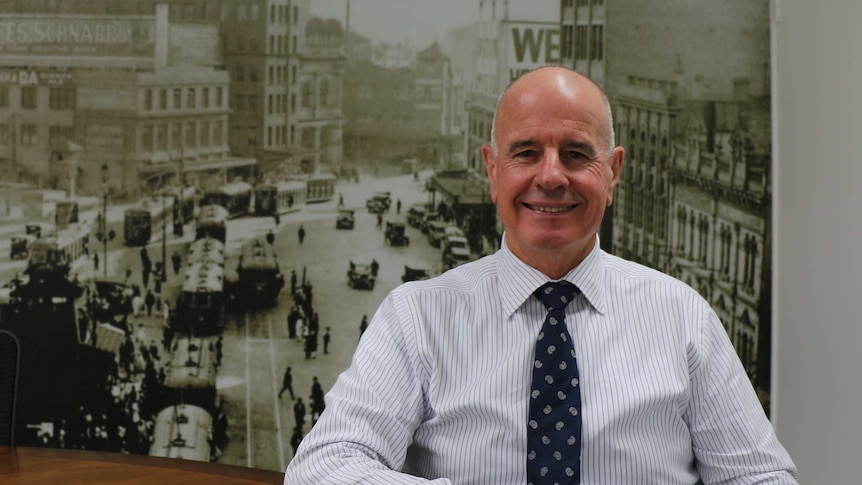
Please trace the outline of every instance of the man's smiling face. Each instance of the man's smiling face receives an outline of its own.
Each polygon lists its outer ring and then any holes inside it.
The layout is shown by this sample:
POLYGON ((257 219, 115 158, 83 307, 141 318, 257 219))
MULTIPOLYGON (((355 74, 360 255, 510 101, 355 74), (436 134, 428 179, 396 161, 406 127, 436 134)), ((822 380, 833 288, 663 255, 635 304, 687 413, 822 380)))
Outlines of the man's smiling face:
POLYGON ((560 277, 582 260, 594 246, 596 235, 606 208, 611 202, 622 164, 623 150, 618 147, 609 152, 609 137, 607 109, 601 92, 591 81, 563 68, 544 68, 526 75, 511 86, 503 98, 498 109, 495 130, 496 149, 490 146, 483 147, 493 199, 497 205, 506 233, 507 246, 523 261, 553 277, 560 277))

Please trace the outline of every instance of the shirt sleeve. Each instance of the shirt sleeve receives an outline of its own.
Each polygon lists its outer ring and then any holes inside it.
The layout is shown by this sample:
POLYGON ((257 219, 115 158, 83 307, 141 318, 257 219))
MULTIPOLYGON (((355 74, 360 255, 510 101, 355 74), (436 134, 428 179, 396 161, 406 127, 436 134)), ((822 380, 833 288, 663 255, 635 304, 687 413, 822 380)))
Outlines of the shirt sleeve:
POLYGON ((415 431, 424 418, 426 410, 419 359, 412 322, 407 315, 396 311, 394 298, 391 293, 383 302, 362 336, 350 366, 339 378, 326 396, 326 408, 318 421, 301 443, 296 455, 288 465, 285 475, 284 485, 340 485, 344 484, 405 485, 423 484, 450 485, 449 479, 428 480, 400 472, 415 431))
POLYGON ((797 470, 789 455, 779 442, 744 369, 717 315, 704 303, 701 316, 694 319, 699 322, 694 343, 690 346, 688 354, 692 393, 688 416, 697 467, 705 484, 798 484, 797 470))

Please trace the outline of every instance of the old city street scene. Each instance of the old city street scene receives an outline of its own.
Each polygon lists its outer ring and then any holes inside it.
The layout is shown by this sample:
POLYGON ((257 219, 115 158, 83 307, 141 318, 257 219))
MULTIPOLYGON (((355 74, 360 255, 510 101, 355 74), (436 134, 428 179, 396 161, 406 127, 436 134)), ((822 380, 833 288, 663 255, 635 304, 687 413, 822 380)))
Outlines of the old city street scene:
POLYGON ((19 445, 116 451, 284 470, 298 445, 325 407, 323 396, 344 369, 375 310, 389 291, 406 281, 428 278, 497 250, 502 232, 485 175, 480 146, 488 142, 497 94, 521 73, 545 64, 564 64, 588 75, 606 90, 613 106, 617 144, 626 147, 626 162, 614 205, 602 225, 600 243, 608 251, 667 272, 696 288, 716 308, 765 407, 769 402, 771 235, 769 33, 767 1, 670 2, 651 9, 631 0, 553 0, 539 8, 527 1, 443 1, 437 10, 452 9, 448 21, 419 23, 351 0, 0 0, 0 327, 15 332, 22 346, 16 440, 19 445), (690 29, 662 29, 670 18, 697 17, 690 29))

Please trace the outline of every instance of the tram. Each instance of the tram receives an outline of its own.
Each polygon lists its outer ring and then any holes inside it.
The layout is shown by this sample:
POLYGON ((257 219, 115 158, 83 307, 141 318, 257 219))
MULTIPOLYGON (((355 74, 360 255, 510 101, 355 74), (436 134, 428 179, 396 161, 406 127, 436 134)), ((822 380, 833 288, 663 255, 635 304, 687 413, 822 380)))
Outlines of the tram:
POLYGON ((306 180, 307 186, 307 190, 306 203, 313 203, 329 201, 333 198, 335 189, 336 175, 329 173, 319 173, 308 176, 306 180))
POLYGON ((177 330, 182 333, 206 336, 218 334, 223 330, 224 318, 224 267, 214 262, 188 264, 186 271, 181 294, 177 302, 177 330))
POLYGON ((252 203, 253 187, 249 184, 245 182, 234 182, 223 185, 216 190, 210 190, 205 192, 201 201, 201 205, 219 205, 227 209, 229 218, 233 218, 248 214, 252 211, 252 203))
POLYGON ((277 303, 278 295, 284 285, 284 276, 280 270, 273 246, 258 239, 255 239, 244 244, 241 248, 237 270, 238 281, 236 286, 238 301, 243 302, 250 306, 257 304, 273 306, 277 303))
POLYGON ((196 220, 195 235, 195 239, 199 239, 208 237, 217 239, 223 243, 226 242, 228 213, 226 209, 218 205, 207 205, 201 207, 196 220))
POLYGON ((307 183, 296 180, 290 181, 283 181, 270 184, 260 184, 255 189, 255 214, 259 216, 272 216, 276 214, 281 214, 298 210, 305 204, 307 193, 307 183))
POLYGON ((213 422, 212 415, 204 409, 195 405, 183 404, 174 404, 163 409, 156 415, 155 419, 152 444, 149 451, 149 456, 175 458, 200 461, 212 461, 212 438, 213 422))
POLYGON ((224 245, 220 240, 215 238, 206 237, 197 240, 190 244, 187 253, 187 265, 201 264, 206 263, 213 263, 223 266, 225 259, 225 249, 224 245))
POLYGON ((89 242, 89 235, 90 229, 88 224, 74 224, 59 231, 56 235, 44 236, 33 241, 30 246, 28 261, 26 272, 32 277, 37 274, 67 275, 73 262, 83 256, 89 242))
POLYGON ((154 232, 158 232, 167 222, 167 219, 172 212, 174 202, 172 197, 165 197, 155 196, 143 201, 135 207, 130 207, 124 211, 124 238, 127 246, 139 246, 148 244, 154 232))
POLYGON ((174 339, 170 351, 170 359, 166 367, 164 384, 165 396, 168 400, 166 404, 180 402, 197 406, 211 412, 215 409, 217 394, 216 388, 217 366, 217 355, 216 344, 219 337, 183 337, 174 339))

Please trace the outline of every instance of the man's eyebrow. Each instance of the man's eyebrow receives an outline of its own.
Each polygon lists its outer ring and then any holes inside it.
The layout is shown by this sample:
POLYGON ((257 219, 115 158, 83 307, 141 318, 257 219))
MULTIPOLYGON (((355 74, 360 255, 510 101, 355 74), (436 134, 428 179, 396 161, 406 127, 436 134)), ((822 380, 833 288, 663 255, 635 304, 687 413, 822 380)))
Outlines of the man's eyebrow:
POLYGON ((591 158, 597 156, 597 151, 593 144, 586 142, 574 140, 569 140, 561 145, 562 150, 563 149, 569 150, 573 149, 581 152, 585 155, 591 158))
POLYGON ((535 146, 537 142, 533 139, 526 139, 522 140, 517 140, 511 143, 507 148, 507 153, 511 153, 519 150, 526 147, 530 147, 535 146))

